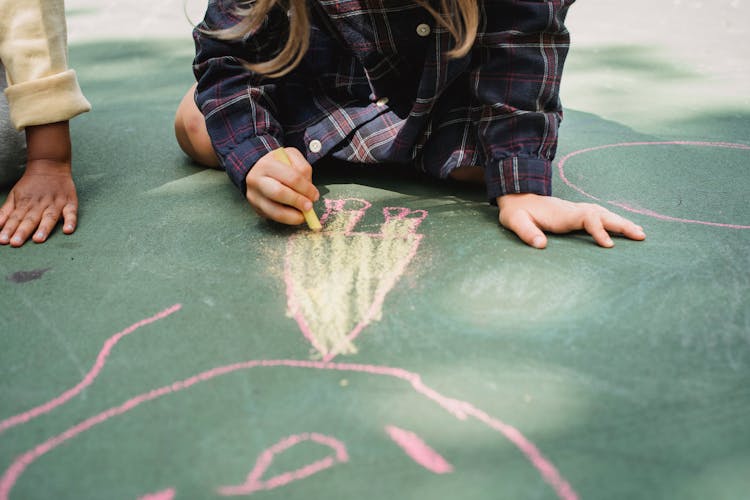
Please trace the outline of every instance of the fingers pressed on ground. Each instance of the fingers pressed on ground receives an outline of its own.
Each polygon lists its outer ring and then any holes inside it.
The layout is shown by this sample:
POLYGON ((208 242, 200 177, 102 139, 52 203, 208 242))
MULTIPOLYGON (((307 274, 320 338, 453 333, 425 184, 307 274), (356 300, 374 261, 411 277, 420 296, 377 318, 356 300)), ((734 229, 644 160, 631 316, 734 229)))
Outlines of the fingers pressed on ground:
POLYGON ((17 209, 12 211, 5 222, 4 226, 0 232, 0 244, 8 244, 14 236, 13 236, 17 230, 21 223, 24 212, 17 209))
POLYGON ((547 239, 542 230, 536 224, 528 212, 519 210, 506 219, 501 220, 506 227, 516 233, 520 239, 530 246, 539 249, 545 248, 547 243, 547 239))
POLYGON ((18 226, 11 240, 11 246, 21 245, 30 238, 36 229, 38 228, 43 217, 43 212, 39 209, 34 209, 34 210, 26 214, 18 226))
POLYGON ((643 240, 646 236, 643 228, 628 220, 620 216, 610 212, 603 217, 605 228, 610 231, 618 233, 630 239, 637 240, 643 240))
POLYGON ((74 232, 77 226, 77 204, 69 203, 64 206, 62 211, 63 221, 63 232, 66 234, 70 234, 74 232))
POLYGON ((44 210, 37 228, 32 237, 33 241, 37 243, 41 243, 45 241, 56 225, 60 217, 59 211, 54 207, 49 207, 44 210))
POLYGON ((591 214, 585 217, 583 222, 584 228, 594 239, 597 244, 606 248, 610 248, 615 245, 604 226, 601 215, 597 213, 591 214))
POLYGON ((2 228, 14 209, 13 192, 8 197, 8 198, 5 202, 0 208, 0 229, 2 228))

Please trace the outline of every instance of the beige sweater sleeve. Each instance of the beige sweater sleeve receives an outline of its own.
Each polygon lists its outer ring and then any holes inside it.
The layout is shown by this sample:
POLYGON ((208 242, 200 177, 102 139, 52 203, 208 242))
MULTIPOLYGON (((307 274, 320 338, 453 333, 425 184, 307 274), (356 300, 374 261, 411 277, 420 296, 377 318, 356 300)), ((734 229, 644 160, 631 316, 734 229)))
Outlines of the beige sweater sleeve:
POLYGON ((19 130, 27 126, 66 121, 79 114, 89 110, 91 106, 82 93, 75 72, 67 67, 67 34, 63 0, 0 0, 0 59, 5 67, 8 85, 5 91, 13 124, 19 130))

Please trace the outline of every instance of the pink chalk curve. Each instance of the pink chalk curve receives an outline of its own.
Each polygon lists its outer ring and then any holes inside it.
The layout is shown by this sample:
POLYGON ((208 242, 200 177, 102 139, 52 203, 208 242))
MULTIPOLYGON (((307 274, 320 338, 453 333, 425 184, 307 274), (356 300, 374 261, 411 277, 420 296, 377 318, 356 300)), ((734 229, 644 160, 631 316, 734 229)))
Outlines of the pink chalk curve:
POLYGON ((22 413, 12 416, 0 422, 0 434, 15 426, 26 423, 41 415, 45 414, 64 404, 74 397, 81 393, 84 389, 92 384, 103 368, 109 355, 114 347, 122 338, 135 331, 141 327, 155 322, 168 316, 181 309, 181 304, 176 304, 150 317, 139 321, 112 336, 106 341, 99 353, 93 366, 80 382, 74 386, 53 399, 47 402, 22 413))
POLYGON ((409 383, 416 392, 431 400, 457 418, 463 420, 469 417, 473 417, 509 440, 527 459, 562 500, 577 500, 578 496, 572 487, 560 474, 552 463, 541 453, 539 449, 517 429, 495 418, 466 402, 446 397, 424 384, 418 374, 399 368, 384 366, 284 359, 278 360, 252 360, 218 367, 136 396, 120 404, 88 418, 16 457, 0 478, 0 500, 8 500, 13 487, 27 468, 41 457, 79 435, 113 418, 126 413, 145 403, 189 388, 197 384, 237 371, 265 367, 282 367, 331 371, 352 372, 395 378, 409 383))
POLYGON ((404 450, 404 452, 418 464, 430 471, 436 474, 445 474, 453 471, 453 466, 437 452, 424 442, 419 436, 412 432, 390 425, 385 428, 391 439, 404 450))
POLYGON ((340 441, 332 437, 316 433, 304 433, 287 437, 261 453, 254 467, 243 484, 235 486, 226 486, 218 489, 218 493, 224 496, 230 496, 249 495, 257 491, 274 489, 305 478, 341 463, 346 463, 349 459, 345 445, 340 441), (305 441, 312 441, 331 448, 333 454, 293 471, 282 473, 264 481, 260 479, 271 465, 275 456, 305 441))
MULTIPOLYGON (((633 142, 609 144, 587 148, 572 152, 560 159, 558 163, 558 172, 564 183, 581 194, 598 202, 603 201, 572 182, 565 176, 565 164, 572 158, 582 154, 605 149, 626 147, 649 146, 673 146, 678 145, 721 148, 750 151, 750 146, 742 144, 725 142, 683 141, 657 141, 653 142, 633 142)), ((731 224, 682 218, 674 217, 663 214, 644 208, 636 207, 626 203, 612 201, 608 201, 608 203, 630 212, 655 218, 660 220, 735 229, 750 229, 750 225, 731 224)))

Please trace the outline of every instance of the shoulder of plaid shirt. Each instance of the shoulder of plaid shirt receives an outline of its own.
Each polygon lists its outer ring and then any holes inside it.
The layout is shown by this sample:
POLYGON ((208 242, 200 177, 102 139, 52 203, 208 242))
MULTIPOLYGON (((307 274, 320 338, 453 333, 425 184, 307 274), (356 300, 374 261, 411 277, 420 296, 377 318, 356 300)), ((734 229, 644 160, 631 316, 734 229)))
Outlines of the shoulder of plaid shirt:
POLYGON ((311 44, 298 68, 281 78, 266 78, 247 70, 242 63, 267 61, 285 44, 286 12, 276 8, 257 31, 241 41, 223 41, 203 32, 230 27, 238 22, 232 0, 210 0, 204 21, 194 32, 196 47, 194 70, 197 80, 196 102, 206 119, 207 128, 220 163, 244 194, 246 174, 262 156, 283 145, 301 150, 310 164, 327 155, 354 162, 416 162, 423 170, 442 178, 459 166, 480 165, 484 168, 488 199, 493 203, 498 196, 513 193, 551 194, 551 164, 557 145, 557 131, 563 115, 559 97, 560 78, 570 39, 563 22, 572 0, 542 1, 480 1, 480 29, 473 48, 464 58, 450 59, 445 55, 452 45, 451 35, 437 25, 431 15, 413 2, 391 1, 374 3, 361 0, 317 3, 311 11, 311 44))

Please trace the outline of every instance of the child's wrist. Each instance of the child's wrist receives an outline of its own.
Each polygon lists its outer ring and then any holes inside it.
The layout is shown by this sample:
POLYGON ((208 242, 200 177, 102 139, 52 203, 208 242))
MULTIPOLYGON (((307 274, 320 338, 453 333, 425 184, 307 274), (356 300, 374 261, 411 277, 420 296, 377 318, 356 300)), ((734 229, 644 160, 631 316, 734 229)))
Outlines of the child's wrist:
POLYGON ((63 175, 72 176, 72 166, 70 160, 66 159, 44 158, 38 158, 36 159, 29 159, 26 166, 25 173, 29 175, 63 175))
POLYGON ((49 162, 57 164, 71 164, 71 145, 68 121, 26 127, 27 155, 27 159, 28 163, 37 162, 49 162))

